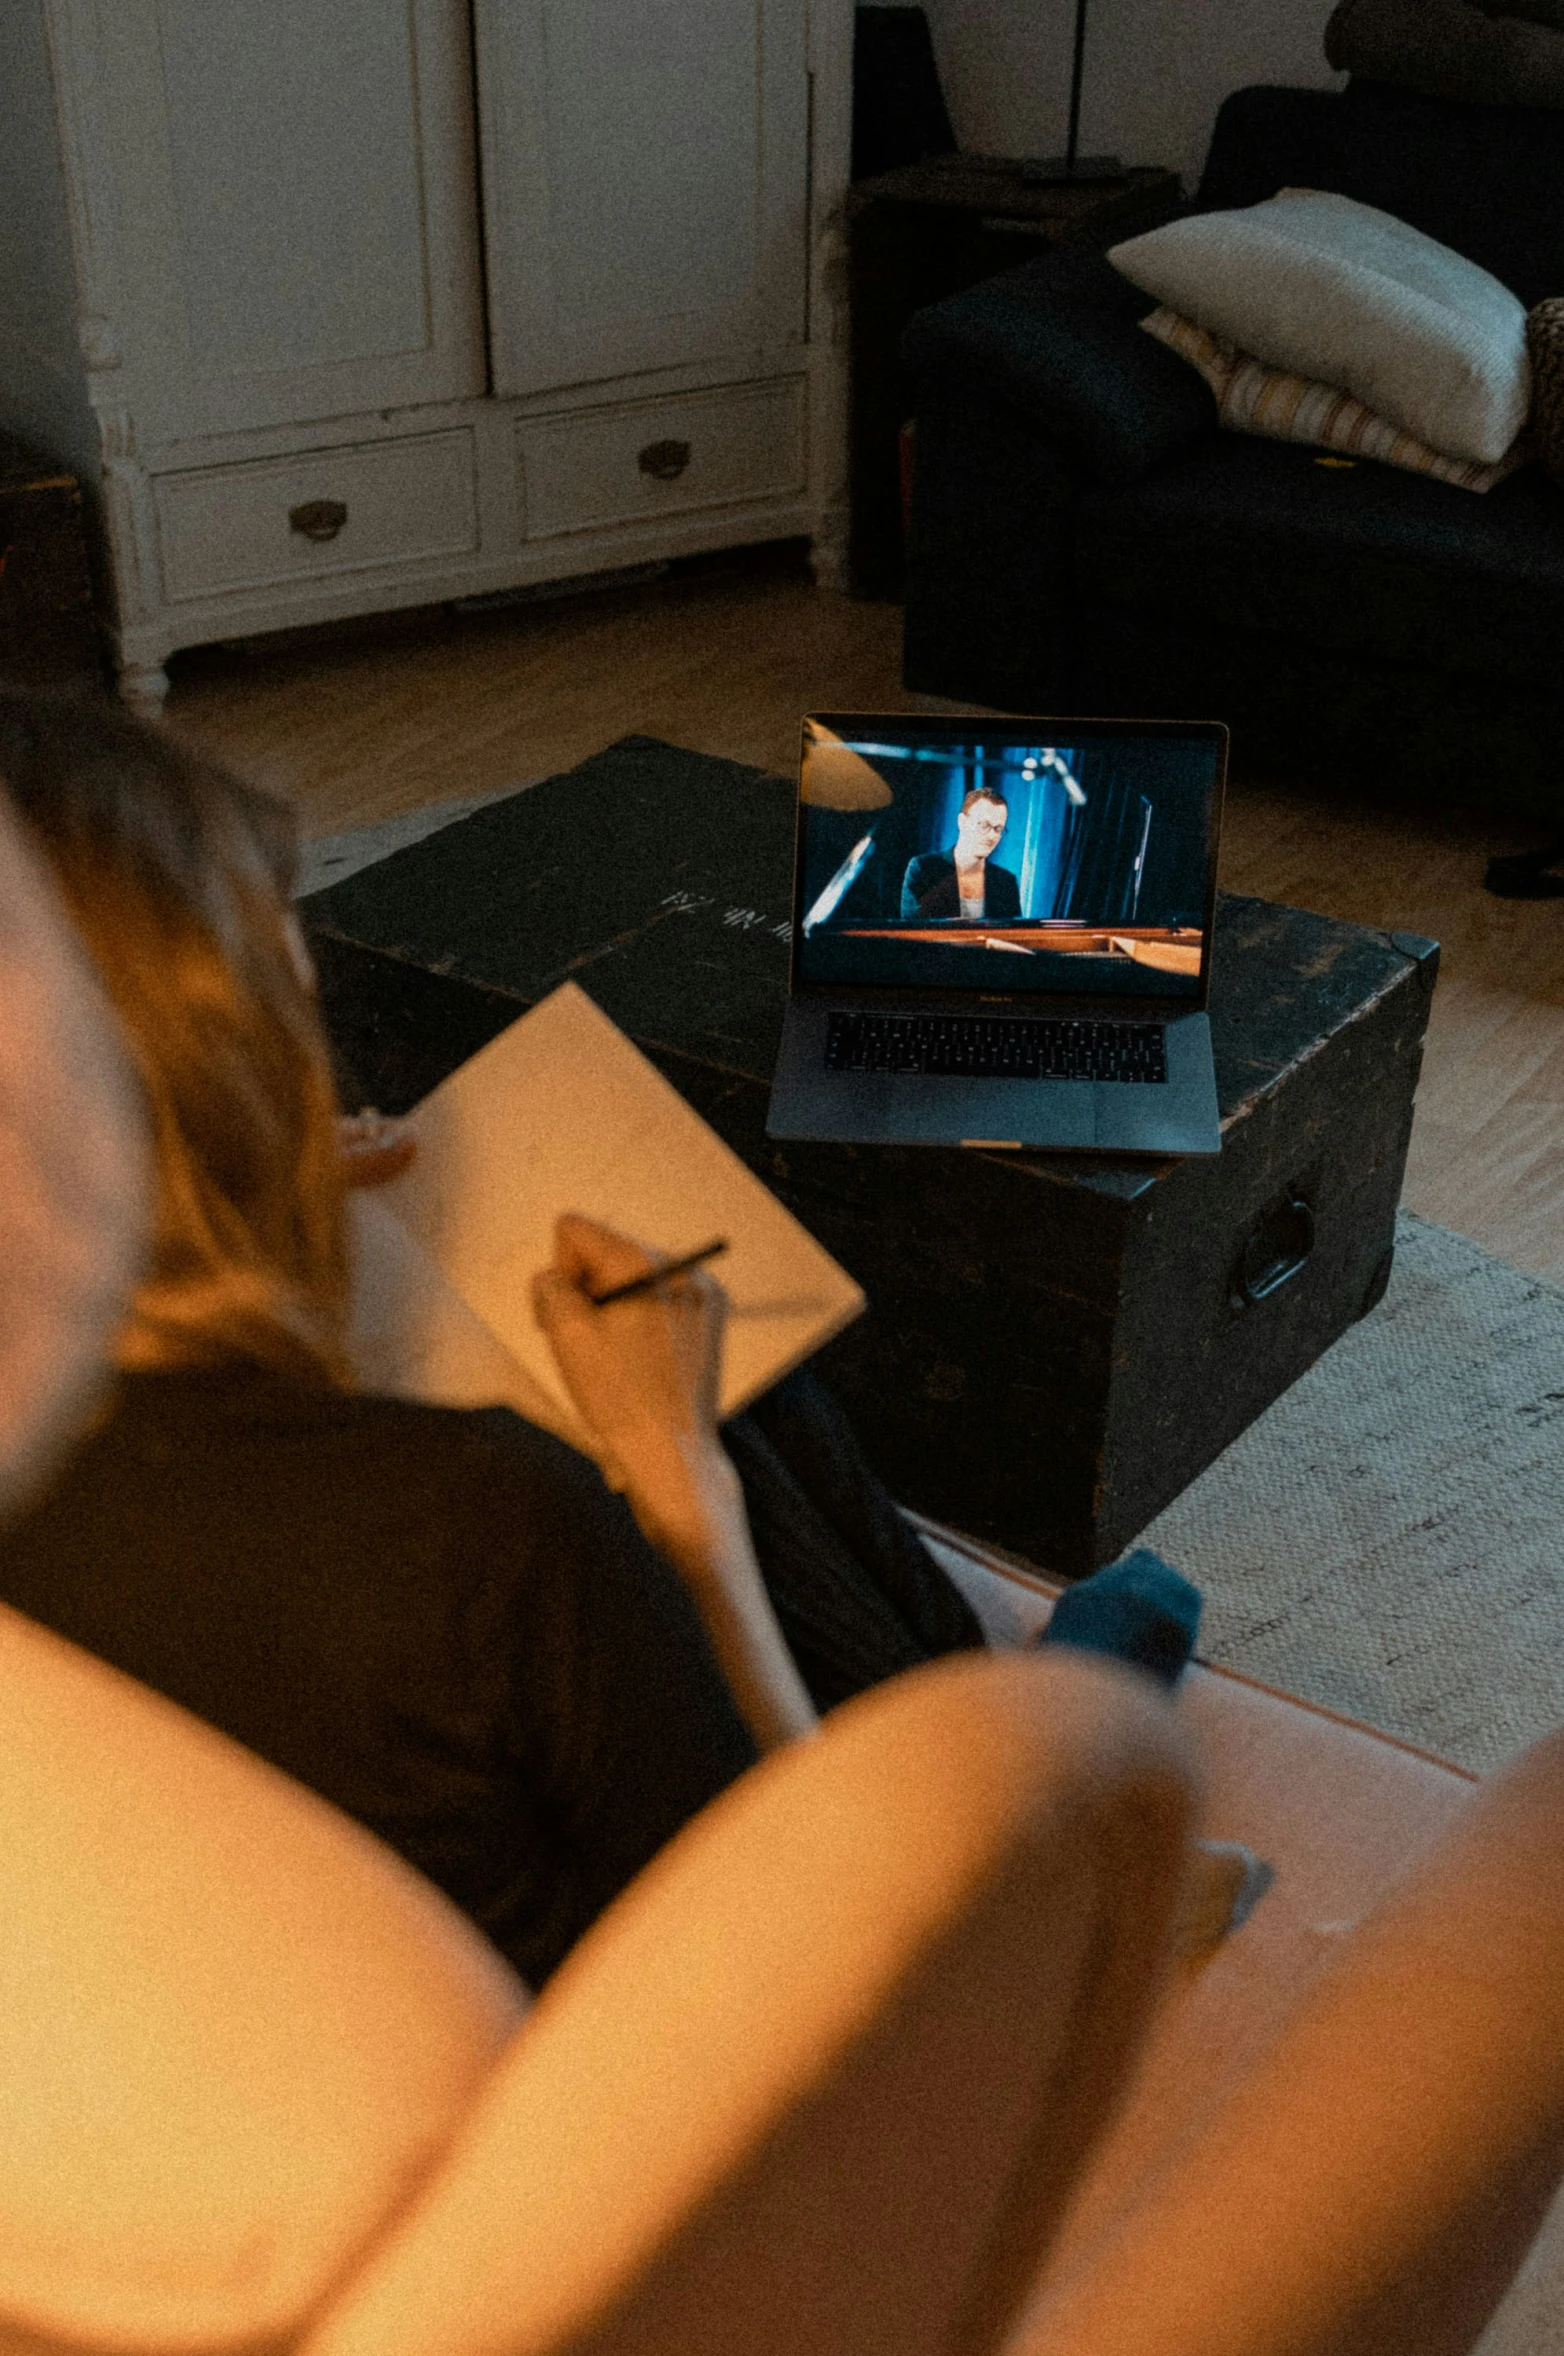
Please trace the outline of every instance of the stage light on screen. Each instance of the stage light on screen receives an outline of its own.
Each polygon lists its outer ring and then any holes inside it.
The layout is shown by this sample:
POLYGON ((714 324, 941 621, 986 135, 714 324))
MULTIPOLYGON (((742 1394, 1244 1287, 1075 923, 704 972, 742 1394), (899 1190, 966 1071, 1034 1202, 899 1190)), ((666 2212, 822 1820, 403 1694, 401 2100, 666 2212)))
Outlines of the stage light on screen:
POLYGON ((873 848, 873 835, 866 835, 855 845, 814 903, 804 920, 803 933, 807 937, 817 925, 829 919, 861 872, 873 848))
POLYGON ((1043 748, 1039 757, 1041 764, 1050 769, 1057 775, 1068 797, 1076 807, 1085 807, 1088 797, 1066 763, 1053 747, 1043 748))

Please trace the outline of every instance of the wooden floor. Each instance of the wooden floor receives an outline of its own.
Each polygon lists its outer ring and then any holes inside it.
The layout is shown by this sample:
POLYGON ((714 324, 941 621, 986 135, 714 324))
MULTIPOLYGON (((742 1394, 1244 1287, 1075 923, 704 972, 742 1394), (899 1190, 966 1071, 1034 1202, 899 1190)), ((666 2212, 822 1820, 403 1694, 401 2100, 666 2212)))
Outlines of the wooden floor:
MULTIPOLYGON (((813 589, 799 555, 780 550, 722 557, 634 586, 465 614, 436 609, 173 658, 168 724, 296 803, 307 836, 322 836, 432 803, 538 780, 633 731, 790 773, 804 709, 909 709, 900 681, 900 611, 813 589)), ((1564 1281, 1564 901, 1502 902, 1480 888, 1485 858, 1535 839, 1525 825, 1377 807, 1240 775, 1230 783, 1222 866, 1223 885, 1370 924, 1433 935, 1443 948, 1405 1191, 1406 1204, 1523 1268, 1564 1281)))

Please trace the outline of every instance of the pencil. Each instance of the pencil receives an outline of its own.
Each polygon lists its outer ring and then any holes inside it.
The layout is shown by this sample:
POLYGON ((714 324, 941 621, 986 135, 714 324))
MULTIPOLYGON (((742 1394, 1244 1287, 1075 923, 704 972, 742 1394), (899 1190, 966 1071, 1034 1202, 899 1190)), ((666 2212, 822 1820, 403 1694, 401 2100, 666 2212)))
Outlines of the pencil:
POLYGON ((648 1291, 666 1279, 679 1275, 724 1252, 729 1248, 726 1239, 716 1239, 688 1254, 654 1268, 635 1278, 601 1293, 587 1295, 594 1305, 602 1306, 648 1291))

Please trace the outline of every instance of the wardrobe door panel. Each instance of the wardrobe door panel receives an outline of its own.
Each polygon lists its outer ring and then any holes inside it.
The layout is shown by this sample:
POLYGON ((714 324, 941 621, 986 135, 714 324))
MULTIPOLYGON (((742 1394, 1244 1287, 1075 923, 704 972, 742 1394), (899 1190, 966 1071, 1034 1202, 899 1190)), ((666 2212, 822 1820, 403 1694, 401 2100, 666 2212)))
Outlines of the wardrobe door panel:
POLYGON ((476 394, 485 390, 468 13, 465 0, 138 0, 118 0, 97 14, 114 102, 101 123, 113 153, 119 203, 119 318, 140 433, 162 441, 476 394))
POLYGON ((475 0, 491 337, 496 393, 524 394, 666 368, 730 362, 747 367, 803 339, 807 227, 807 88, 803 0, 475 0))

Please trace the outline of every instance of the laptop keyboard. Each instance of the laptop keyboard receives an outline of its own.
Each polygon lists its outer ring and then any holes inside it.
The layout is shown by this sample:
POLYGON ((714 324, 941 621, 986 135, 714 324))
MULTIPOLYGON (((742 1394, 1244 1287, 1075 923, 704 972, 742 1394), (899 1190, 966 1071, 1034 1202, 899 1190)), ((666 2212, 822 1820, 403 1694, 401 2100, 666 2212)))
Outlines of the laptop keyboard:
POLYGON ((833 1071, 991 1079, 1120 1081, 1163 1084, 1167 1078, 1163 1026, 1158 1023, 1087 1019, 838 1013, 829 1016, 824 1068, 833 1071))

